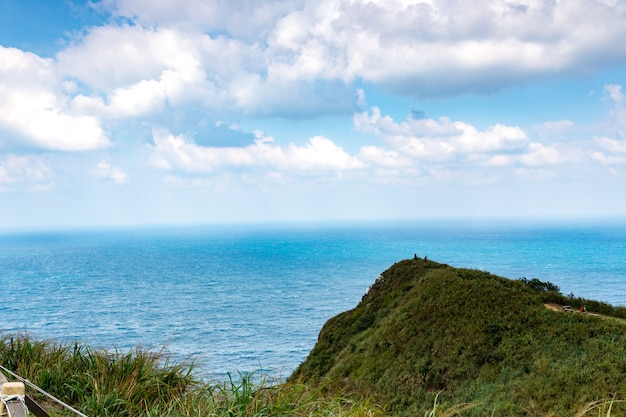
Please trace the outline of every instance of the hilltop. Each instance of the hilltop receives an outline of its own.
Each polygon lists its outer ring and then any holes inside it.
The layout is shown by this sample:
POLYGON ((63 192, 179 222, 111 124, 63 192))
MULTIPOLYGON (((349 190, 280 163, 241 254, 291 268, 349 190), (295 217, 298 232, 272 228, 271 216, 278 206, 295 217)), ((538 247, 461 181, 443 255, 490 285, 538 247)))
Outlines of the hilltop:
POLYGON ((611 407, 614 413, 626 409, 618 399, 626 399, 626 329, 623 320, 611 320, 591 314, 570 313, 546 308, 549 303, 556 305, 586 303, 588 310, 608 315, 624 315, 624 309, 595 301, 577 299, 561 295, 557 286, 534 279, 511 280, 482 271, 458 268, 418 257, 397 263, 381 274, 356 307, 329 320, 324 326, 312 351, 289 379, 323 387, 330 393, 356 393, 386 407, 390 415, 406 416, 423 415, 437 404, 448 410, 463 409, 463 416, 480 415, 505 416, 540 415, 572 416, 599 403, 598 407, 611 407))

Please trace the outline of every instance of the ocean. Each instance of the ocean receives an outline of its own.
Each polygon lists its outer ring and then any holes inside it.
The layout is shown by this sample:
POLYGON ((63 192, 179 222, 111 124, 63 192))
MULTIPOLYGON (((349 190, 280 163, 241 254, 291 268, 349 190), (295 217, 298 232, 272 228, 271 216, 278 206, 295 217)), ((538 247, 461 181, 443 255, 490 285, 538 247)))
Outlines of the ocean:
POLYGON ((37 338, 82 342, 95 347, 125 351, 138 347, 166 352, 176 360, 194 360, 198 377, 218 381, 239 373, 269 374, 279 378, 286 377, 305 359, 326 319, 356 306, 367 289, 382 272, 401 259, 412 258, 414 254, 454 266, 479 269, 510 278, 536 278, 558 285, 563 293, 604 301, 616 305, 626 305, 626 223, 593 223, 409 222, 400 224, 342 225, 206 226, 116 230, 0 233, 0 282, 4 298, 0 306, 0 330, 4 333, 25 333, 37 338))

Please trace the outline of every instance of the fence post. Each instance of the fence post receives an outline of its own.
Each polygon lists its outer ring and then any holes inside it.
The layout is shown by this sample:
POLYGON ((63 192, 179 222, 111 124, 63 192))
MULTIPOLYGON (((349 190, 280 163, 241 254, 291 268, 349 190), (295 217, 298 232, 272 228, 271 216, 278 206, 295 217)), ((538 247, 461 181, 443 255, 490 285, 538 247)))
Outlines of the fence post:
POLYGON ((24 401, 25 395, 25 385, 21 382, 9 382, 0 372, 0 416, 6 415, 10 417, 27 417, 28 411, 24 401))

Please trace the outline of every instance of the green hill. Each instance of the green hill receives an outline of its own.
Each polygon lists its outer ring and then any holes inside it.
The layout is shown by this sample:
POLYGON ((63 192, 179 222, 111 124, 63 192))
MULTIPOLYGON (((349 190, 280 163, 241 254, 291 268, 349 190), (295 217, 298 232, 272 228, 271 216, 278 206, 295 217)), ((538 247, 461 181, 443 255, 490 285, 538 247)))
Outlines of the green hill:
MULTIPOLYGON (((548 301, 560 304, 581 301, 562 296, 554 285, 536 280, 510 280, 482 271, 456 268, 419 258, 396 263, 377 279, 357 307, 330 319, 321 330, 317 344, 290 378, 310 384, 323 386, 332 393, 353 392, 384 405, 390 415, 407 416, 424 415, 437 404, 449 412, 463 409, 462 415, 516 416, 531 415, 573 416, 589 408, 596 401, 595 415, 624 415, 626 407, 619 399, 626 399, 626 328, 623 320, 590 314, 570 313, 545 308, 548 301)), ((603 314, 622 313, 624 309, 615 309, 605 303, 587 302, 590 312, 602 309, 603 314)))

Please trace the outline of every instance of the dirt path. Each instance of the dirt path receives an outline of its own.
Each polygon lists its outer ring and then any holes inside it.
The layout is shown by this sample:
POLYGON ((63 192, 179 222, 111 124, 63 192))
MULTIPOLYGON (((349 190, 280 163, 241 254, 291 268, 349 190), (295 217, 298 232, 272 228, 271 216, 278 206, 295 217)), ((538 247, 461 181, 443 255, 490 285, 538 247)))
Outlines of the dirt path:
MULTIPOLYGON (((544 303, 544 305, 547 309, 558 312, 567 312, 580 314, 579 310, 570 308, 569 311, 563 308, 567 306, 562 306, 557 304, 549 303, 544 303)), ((588 312, 584 314, 587 315, 601 318, 603 319, 614 320, 626 325, 626 319, 603 315, 595 313, 590 313, 588 312)))
POLYGON ((558 305, 554 304, 544 303, 544 306, 548 309, 555 311, 559 311, 562 312, 564 311, 562 307, 558 305))

